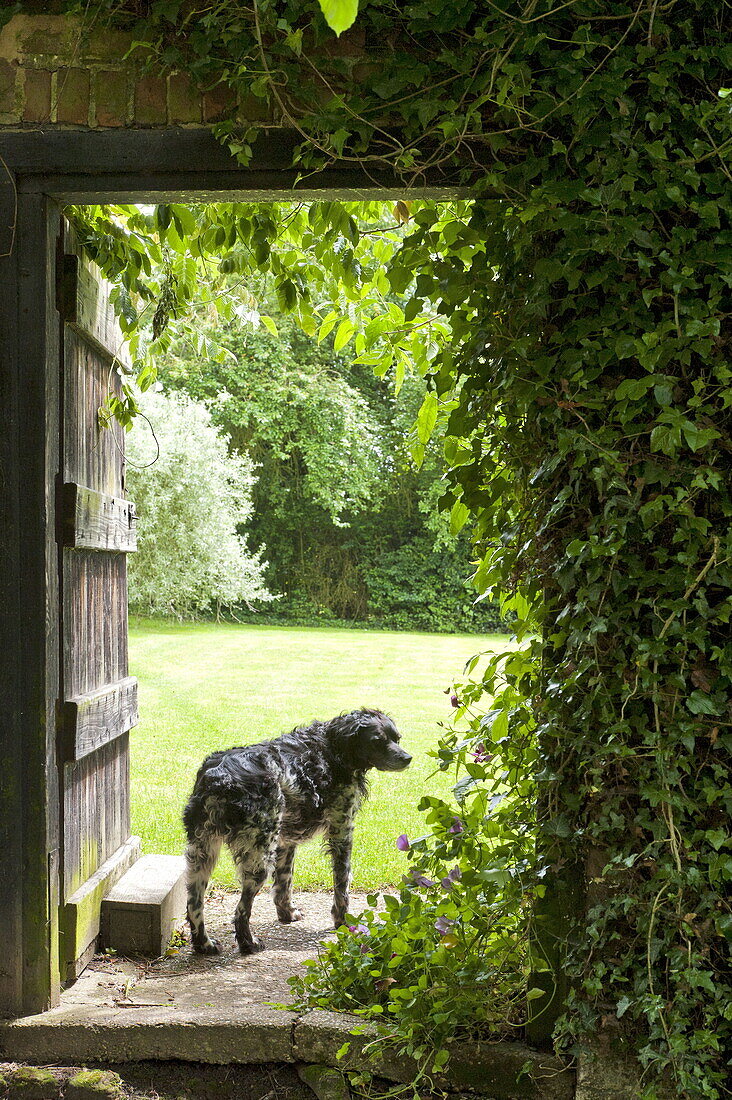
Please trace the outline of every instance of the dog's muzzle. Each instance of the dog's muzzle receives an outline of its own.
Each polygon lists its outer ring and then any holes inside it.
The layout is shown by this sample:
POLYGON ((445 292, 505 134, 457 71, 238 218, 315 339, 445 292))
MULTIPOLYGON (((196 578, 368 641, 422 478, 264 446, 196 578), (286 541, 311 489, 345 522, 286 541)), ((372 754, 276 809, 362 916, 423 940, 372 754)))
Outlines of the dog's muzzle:
POLYGON ((400 749, 392 750, 387 763, 386 770, 397 771, 401 771, 406 769, 412 761, 412 756, 408 753, 400 749))

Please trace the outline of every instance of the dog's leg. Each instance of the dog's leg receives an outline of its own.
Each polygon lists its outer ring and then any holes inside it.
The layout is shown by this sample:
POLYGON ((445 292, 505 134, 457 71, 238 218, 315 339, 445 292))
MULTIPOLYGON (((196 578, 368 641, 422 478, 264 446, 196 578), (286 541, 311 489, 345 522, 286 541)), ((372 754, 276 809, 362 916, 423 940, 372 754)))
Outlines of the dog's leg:
POLYGON ((340 927, 344 922, 349 906, 349 891, 351 879, 351 858, 355 812, 357 805, 346 808, 344 813, 332 817, 329 824, 328 837, 328 847, 331 855, 334 885, 334 902, 331 910, 335 929, 340 927))
POLYGON ((281 843, 276 852, 274 866, 274 877, 272 895, 279 921, 283 923, 288 923, 302 919, 303 913, 292 906, 292 878, 293 866, 296 848, 296 844, 286 845, 281 843))
POLYGON ((195 837, 189 842, 185 853, 187 869, 187 918, 191 929, 192 945, 195 952, 206 955, 221 953, 221 945, 207 935, 204 923, 204 899, 211 873, 217 861, 221 849, 222 837, 206 832, 195 837))
POLYGON ((230 848, 241 886, 241 895, 235 911, 234 924, 236 938, 240 953, 245 955, 255 953, 264 949, 264 943, 251 932, 250 919, 253 900, 265 881, 273 855, 273 847, 276 834, 253 837, 250 831, 241 834, 230 842, 230 848))

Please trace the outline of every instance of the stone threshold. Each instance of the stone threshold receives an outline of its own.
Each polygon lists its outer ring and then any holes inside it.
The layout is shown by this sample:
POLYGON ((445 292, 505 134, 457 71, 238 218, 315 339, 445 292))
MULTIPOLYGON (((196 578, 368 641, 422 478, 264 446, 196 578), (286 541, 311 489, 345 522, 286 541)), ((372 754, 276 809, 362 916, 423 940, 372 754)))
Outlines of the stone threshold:
MULTIPOLYGON (((158 1006, 121 1008, 66 1006, 35 1016, 0 1023, 0 1060, 46 1065, 117 1063, 144 1061, 182 1061, 216 1064, 308 1063, 348 1070, 364 1070, 391 1081, 409 1084, 419 1077, 416 1063, 387 1049, 372 1026, 353 1016, 319 1010, 302 1013, 248 1005, 238 1009, 230 1004, 222 1011, 210 1006, 187 1012, 158 1006), (337 1053, 349 1042, 350 1048, 341 1060, 337 1053), (353 1035, 354 1027, 363 1033, 353 1035)), ((433 1079, 433 1086, 448 1091, 468 1091, 497 1100, 521 1100, 534 1097, 546 1100, 570 1100, 574 1095, 574 1073, 552 1055, 538 1052, 516 1042, 454 1044, 447 1074, 433 1079)))

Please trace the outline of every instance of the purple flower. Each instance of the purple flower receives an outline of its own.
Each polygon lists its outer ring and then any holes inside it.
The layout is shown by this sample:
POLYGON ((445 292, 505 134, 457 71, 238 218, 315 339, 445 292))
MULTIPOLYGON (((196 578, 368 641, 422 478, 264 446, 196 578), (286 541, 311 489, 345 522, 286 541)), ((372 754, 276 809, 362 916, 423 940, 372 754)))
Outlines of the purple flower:
POLYGON ((459 700, 456 694, 452 693, 450 697, 450 702, 453 707, 457 708, 461 705, 459 700))
POLYGON ((441 884, 445 890, 450 890, 453 884, 461 879, 461 872, 459 867, 455 866, 448 874, 448 875, 441 880, 441 884))
POLYGON ((363 935, 369 935, 370 931, 368 927, 364 924, 359 924, 357 925, 348 925, 348 930, 354 934, 363 935))
POLYGON ((459 818, 454 816, 452 820, 452 824, 448 831, 452 834, 457 834, 462 833, 463 829, 463 825, 459 818))
POLYGON ((420 874, 415 870, 411 870, 411 884, 423 887, 430 887, 436 885, 435 881, 428 878, 420 874))
POLYGON ((436 921, 434 926, 439 933, 443 935, 449 932, 455 924, 455 920, 441 916, 436 921))
POLYGON ((399 850, 404 852, 410 850, 410 843, 408 838, 406 834, 401 834, 396 841, 396 845, 399 850))
POLYGON ((475 746, 473 750, 471 750, 470 754, 477 763, 489 763, 493 758, 493 754, 488 753, 483 743, 481 742, 475 746))

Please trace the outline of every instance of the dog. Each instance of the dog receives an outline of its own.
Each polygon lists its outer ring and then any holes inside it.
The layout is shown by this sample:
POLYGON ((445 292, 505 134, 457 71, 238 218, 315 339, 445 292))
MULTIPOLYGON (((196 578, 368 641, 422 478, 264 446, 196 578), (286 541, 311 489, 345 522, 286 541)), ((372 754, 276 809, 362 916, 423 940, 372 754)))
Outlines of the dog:
POLYGON ((241 895, 235 912, 234 927, 239 951, 245 955, 261 951, 265 945, 250 930, 252 902, 270 872, 273 877, 272 895, 279 922, 289 923, 303 916, 292 904, 292 872, 297 845, 322 831, 332 859, 334 886, 333 921, 336 928, 343 924, 348 909, 354 817, 367 790, 368 769, 397 772, 409 766, 412 756, 399 746, 400 736, 393 721, 381 711, 363 708, 324 722, 318 721, 262 743, 215 752, 204 760, 182 818, 187 836, 187 917, 194 951, 204 955, 219 954, 222 946, 207 934, 204 922, 204 896, 223 842, 229 846, 241 885, 241 895))

